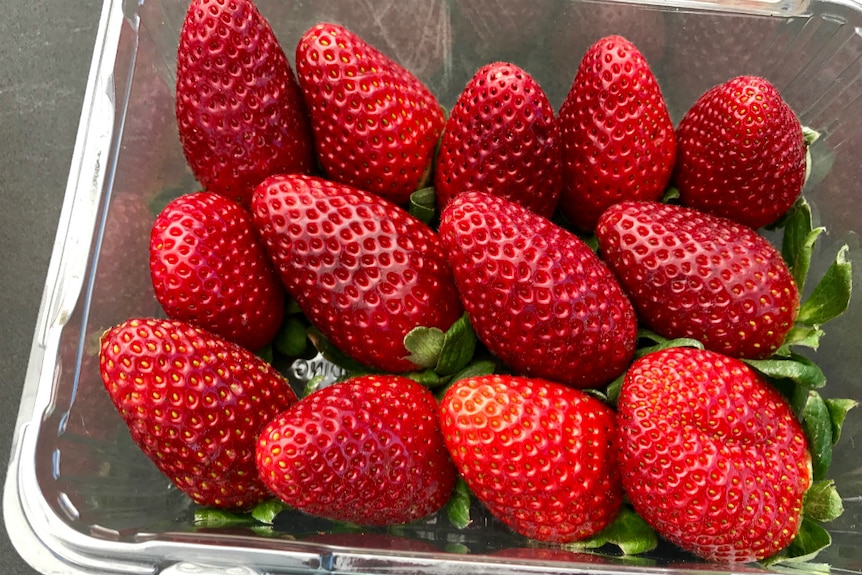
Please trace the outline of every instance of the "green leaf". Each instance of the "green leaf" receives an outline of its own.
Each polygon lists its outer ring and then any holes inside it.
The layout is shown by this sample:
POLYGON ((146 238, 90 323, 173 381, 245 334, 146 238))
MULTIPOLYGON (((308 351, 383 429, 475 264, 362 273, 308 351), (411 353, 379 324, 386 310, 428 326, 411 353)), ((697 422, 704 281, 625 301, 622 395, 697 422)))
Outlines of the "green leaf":
POLYGON ((674 186, 669 186, 665 191, 660 200, 661 203, 671 203, 679 199, 680 193, 678 189, 674 186))
POLYGON ((426 224, 430 224, 433 220, 436 214, 436 206, 435 191, 433 187, 426 187, 415 191, 410 195, 408 210, 412 215, 426 224))
POLYGON ((818 553, 827 547, 831 544, 831 537, 826 529, 825 529, 816 522, 807 518, 803 518, 799 531, 794 539, 777 562, 784 564, 789 563, 809 562, 816 557, 818 553))
POLYGON ((470 525, 472 521, 470 513, 471 501, 471 497, 469 489, 464 481, 459 477, 456 483, 452 496, 446 506, 446 515, 451 524, 457 529, 463 529, 470 525))
POLYGON ((293 316, 288 316, 283 323, 283 324, 273 341, 274 348, 280 353, 289 357, 297 357, 303 354, 307 347, 308 338, 307 333, 307 325, 300 318, 293 316))
POLYGON ((820 340, 824 334, 823 330, 818 326, 811 326, 796 323, 791 329, 786 336, 781 348, 775 351, 775 355, 787 357, 791 354, 790 349, 793 346, 800 346, 809 348, 815 350, 819 349, 820 340))
POLYGON ((852 267, 850 262, 846 260, 846 254, 849 248, 845 244, 837 253, 835 259, 810 295, 801 305, 796 322, 811 325, 820 325, 840 315, 848 308, 852 289, 852 267))
POLYGON ((809 391, 809 397, 802 413, 802 426, 808 439, 812 459, 813 479, 820 480, 825 478, 832 460, 832 420, 825 402, 821 396, 816 391, 809 391))
POLYGON ((820 138, 821 134, 816 130, 807 126, 802 127, 803 134, 803 138, 806 146, 810 146, 820 138))
POLYGON ((812 144, 818 140, 820 136, 820 133, 804 125, 802 129, 806 152, 805 159, 805 173, 803 182, 807 183, 812 171, 812 156, 810 148, 812 144))
POLYGON ((271 364, 274 360, 273 349, 272 343, 268 343, 265 345, 254 354, 266 362, 271 364))
POLYGON ((285 303, 285 310, 284 312, 286 316, 295 315, 301 315, 302 311, 298 303, 294 298, 288 297, 285 303))
POLYGON ((427 387, 432 388, 438 387, 449 382, 449 377, 445 376, 442 376, 433 370, 428 369, 423 371, 408 373, 405 376, 427 387))
POLYGON ((436 364, 433 369, 442 375, 452 375, 465 368, 470 362, 474 355, 477 344, 477 338, 467 315, 463 314, 445 333, 443 344, 436 364))
POLYGON ((612 544, 616 546, 626 555, 635 555, 648 552, 656 548, 658 544, 658 537, 654 530, 638 515, 627 506, 623 506, 615 520, 601 532, 586 540, 564 546, 571 549, 596 549, 607 544, 612 544))
POLYGON ((644 329, 640 329, 637 334, 638 342, 638 348, 635 353, 635 358, 640 358, 650 353, 667 349, 679 347, 691 347, 699 349, 705 348, 700 341, 692 338, 679 338, 669 339, 649 330, 644 329), (652 342, 653 345, 644 345, 644 340, 647 342, 652 342))
POLYGON ((221 509, 208 507, 195 509, 194 516, 194 523, 196 527, 211 528, 221 528, 255 524, 256 522, 249 514, 232 512, 221 509))
POLYGON ((625 379, 626 372, 624 371, 606 387, 605 391, 606 401, 609 405, 616 405, 623 384, 625 379))
POLYGON ((843 425, 848 412, 857 406, 858 402, 852 399, 824 399, 832 422, 832 437, 833 445, 837 443, 840 437, 843 425))
POLYGON ((782 242, 781 253, 797 284, 798 290, 802 291, 807 277, 814 245, 818 237, 826 229, 822 228, 812 228, 812 216, 810 206, 802 196, 795 203, 781 221, 784 227, 784 233, 782 242))
POLYGON ((770 378, 781 379, 788 379, 809 389, 821 388, 826 382, 826 376, 818 366, 810 360, 798 354, 792 353, 786 357, 775 357, 761 360, 745 359, 743 361, 762 374, 770 378))
POLYGON ((467 366, 470 362, 476 349, 477 338, 465 313, 445 333, 438 328, 418 327, 410 331, 404 338, 404 346, 410 353, 406 358, 420 367, 432 369, 442 376, 452 375, 467 366))
POLYGON ((469 364, 462 370, 451 376, 450 381, 454 383, 459 380, 471 377, 475 377, 494 374, 497 368, 497 363, 492 360, 479 360, 469 364))
POLYGON ((844 511, 843 503, 840 495, 834 485, 834 480, 824 480, 814 481, 805 495, 803 512, 805 517, 820 522, 829 522, 838 518, 844 511))
POLYGON ((310 395, 319 389, 325 380, 327 379, 325 375, 318 375, 309 379, 306 383, 303 389, 302 393, 302 397, 306 397, 310 395))
POLYGON ((445 334, 441 329, 434 327, 424 327, 420 326, 413 329, 404 337, 404 346, 410 352, 406 359, 420 367, 431 369, 435 367, 436 365, 445 341, 445 334))
POLYGON ((273 524, 275 517, 282 511, 288 508, 285 504, 278 500, 269 500, 260 503, 251 510, 250 514, 252 518, 261 523, 269 525, 273 524))

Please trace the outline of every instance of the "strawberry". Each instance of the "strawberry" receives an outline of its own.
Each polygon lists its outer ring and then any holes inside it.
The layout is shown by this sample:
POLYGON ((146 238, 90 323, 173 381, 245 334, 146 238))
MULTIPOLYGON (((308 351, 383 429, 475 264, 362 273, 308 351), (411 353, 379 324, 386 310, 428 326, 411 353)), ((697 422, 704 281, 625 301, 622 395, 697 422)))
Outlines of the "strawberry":
POLYGON ((450 262, 467 313, 477 336, 493 354, 519 374, 546 378, 582 388, 604 385, 622 372, 634 353, 637 327, 634 310, 612 274, 583 241, 570 232, 508 200, 480 192, 465 192, 453 199, 441 215, 440 237, 450 262))
POLYGON ((272 339, 279 328, 284 314, 284 290, 253 225, 251 214, 239 204, 223 196, 210 192, 200 192, 181 196, 170 202, 160 213, 153 224, 150 237, 150 271, 157 298, 169 317, 189 322, 254 351, 259 350, 272 339))
POLYGON ((248 205, 253 187, 273 173, 292 172, 308 173, 314 168, 314 149, 307 113, 295 76, 269 24, 251 0, 193 0, 189 5, 182 27, 177 56, 176 91, 176 114, 180 138, 187 161, 199 182, 206 190, 221 194, 248 205))
POLYGON ((179 489, 200 505, 241 509, 249 508, 270 496, 256 472, 254 452, 257 435, 267 422, 297 400, 285 379, 273 368, 247 350, 208 332, 176 320, 133 318, 113 327, 102 336, 100 352, 100 371, 105 387, 130 431, 133 441, 179 489))
POLYGON ((445 122, 443 111, 431 91, 411 73, 349 30, 340 25, 321 23, 309 29, 299 41, 296 52, 297 75, 310 113, 318 158, 324 172, 329 179, 377 194, 398 204, 406 204, 411 193, 427 183, 437 143, 445 122))
POLYGON ((608 36, 597 41, 586 52, 570 89, 559 111, 559 120, 562 138, 564 186, 560 200, 561 211, 578 229, 592 231, 600 215, 609 206, 622 200, 656 200, 663 194, 672 174, 676 151, 674 130, 661 89, 646 60, 632 43, 620 36, 608 36))
POLYGON ((360 363, 383 371, 402 372, 416 369, 415 365, 405 358, 408 354, 403 341, 408 332, 419 326, 447 329, 464 313, 450 269, 435 232, 402 209, 379 196, 312 176, 284 175, 269 178, 256 188, 252 204, 254 221, 288 292, 311 322, 337 347, 360 363))
POLYGON ((277 416, 261 433, 256 450, 256 460, 260 475, 271 491, 290 506, 312 515, 364 525, 385 525, 411 522, 435 512, 449 500, 455 483, 457 472, 449 459, 439 426, 436 400, 427 388, 405 377, 390 375, 370 375, 358 377, 320 389, 277 416))
POLYGON ((758 228, 773 223, 791 207, 801 194, 806 172, 806 146, 800 122, 774 86, 767 80, 754 76, 740 76, 714 87, 703 94, 684 116, 677 129, 678 157, 674 178, 681 202, 690 207, 729 218, 754 228, 758 228))
POLYGON ((647 327, 667 338, 688 337, 698 339, 709 349, 736 357, 766 358, 776 351, 795 322, 799 307, 799 294, 794 280, 780 253, 763 237, 750 228, 727 219, 677 205, 648 202, 625 202, 611 207, 600 218, 596 231, 600 255, 614 272, 637 310, 639 318, 647 327))
POLYGON ((806 437, 796 417, 782 396, 743 362, 709 351, 686 348, 674 348, 648 354, 634 363, 625 376, 618 401, 619 461, 623 487, 636 512, 666 539, 708 560, 727 563, 756 561, 771 556, 788 545, 799 529, 804 494, 810 484, 811 462, 806 437))
POLYGON ((600 401, 580 391, 546 380, 504 375, 491 375, 460 379, 446 391, 440 406, 442 432, 452 459, 470 490, 494 515, 514 530, 527 537, 550 542, 571 542, 587 538, 601 531, 616 517, 622 502, 622 490, 616 461, 617 433, 614 411, 600 401))
POLYGON ((438 205, 443 208, 453 196, 466 190, 476 190, 498 195, 519 203, 546 217, 550 217, 555 210, 562 185, 559 135, 554 111, 539 84, 526 72, 514 64, 498 62, 483 67, 477 71, 457 100, 445 127, 435 168, 435 188, 438 205))

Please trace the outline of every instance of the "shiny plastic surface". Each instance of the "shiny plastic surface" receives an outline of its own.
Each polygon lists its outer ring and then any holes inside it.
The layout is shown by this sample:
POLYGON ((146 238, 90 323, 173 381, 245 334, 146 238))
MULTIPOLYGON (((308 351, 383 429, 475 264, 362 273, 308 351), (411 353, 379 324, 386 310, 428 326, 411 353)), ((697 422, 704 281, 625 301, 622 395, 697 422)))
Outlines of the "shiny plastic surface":
MULTIPOLYGON (((728 572, 664 547, 637 560, 534 549, 487 516, 460 532, 438 517, 382 536, 340 533, 296 515, 288 518, 269 536, 245 530, 195 528, 190 505, 133 445, 99 381, 96 343, 102 330, 133 315, 158 314, 146 266, 148 229, 158 207, 173 196, 198 189, 183 160, 174 124, 172 91, 178 35, 186 4, 182 0, 106 1, 56 242, 26 379, 3 504, 9 534, 21 554, 39 571, 86 573, 394 573, 677 572, 728 572)), ((638 44, 659 79, 675 123, 703 90, 741 73, 764 75, 773 82, 805 124, 823 133, 812 150, 813 170, 805 191, 817 221, 830 229, 819 244, 811 274, 821 274, 840 245, 849 244, 849 258, 861 264, 862 182, 862 4, 853 1, 763 2, 752 0, 625 3, 564 0, 259 0, 260 11, 269 19, 290 60, 300 33, 317 21, 334 20, 345 24, 419 75, 449 108, 476 68, 493 60, 510 60, 534 74, 558 109, 587 46, 605 34, 620 33, 638 44)), ((839 572, 862 573, 862 452, 862 417, 852 411, 830 470, 844 499, 846 513, 829 527, 834 544, 817 558, 839 572)), ((862 298, 856 298, 845 315, 831 324, 817 358, 829 380, 827 396, 862 398, 862 298)))

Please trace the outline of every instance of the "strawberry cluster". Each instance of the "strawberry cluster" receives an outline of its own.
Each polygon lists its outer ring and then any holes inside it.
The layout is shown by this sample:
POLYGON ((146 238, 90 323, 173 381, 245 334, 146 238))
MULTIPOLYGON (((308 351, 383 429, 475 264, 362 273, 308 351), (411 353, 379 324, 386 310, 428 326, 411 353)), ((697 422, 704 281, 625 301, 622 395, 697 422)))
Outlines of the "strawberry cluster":
POLYGON ((496 62, 478 69, 447 116, 432 93, 414 75, 343 26, 321 22, 299 38, 295 74, 267 22, 250 0, 192 0, 181 33, 177 66, 176 114, 186 160, 204 191, 179 196, 160 211, 151 230, 149 267, 155 293, 167 318, 132 318, 103 334, 99 361, 105 386, 139 446, 174 483, 201 506, 244 512, 274 497, 303 514, 364 526, 405 525, 473 498, 512 531, 541 542, 598 547, 613 542, 628 552, 626 528, 653 533, 638 551, 654 548, 656 535, 707 560, 729 563, 813 555, 804 537, 841 512, 826 471, 842 420, 855 401, 822 398, 823 373, 795 348, 817 348, 824 324, 849 304, 849 266, 842 251, 806 301, 800 296, 817 234, 802 194, 810 138, 772 84, 760 77, 737 77, 705 93, 674 128, 658 82, 641 52, 623 36, 604 37, 588 49, 558 114, 532 76, 512 63, 496 62), (295 390, 274 364, 318 354, 340 366, 339 380, 295 390), (780 250, 758 232, 766 225, 785 230, 780 250))

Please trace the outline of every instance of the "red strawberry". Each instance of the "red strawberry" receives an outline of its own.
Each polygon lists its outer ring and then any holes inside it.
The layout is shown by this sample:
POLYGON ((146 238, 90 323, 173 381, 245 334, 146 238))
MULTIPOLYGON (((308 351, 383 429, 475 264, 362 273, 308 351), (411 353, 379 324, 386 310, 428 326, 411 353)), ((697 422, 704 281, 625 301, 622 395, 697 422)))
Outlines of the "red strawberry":
POLYGON ((634 310, 611 273, 583 241, 573 234, 515 203, 482 192, 465 192, 453 199, 441 216, 440 231, 441 241, 450 261, 463 302, 477 336, 491 352, 518 373, 553 380, 583 388, 604 385, 622 372, 634 353, 637 327, 634 310))
POLYGON ((313 143, 305 106, 298 85, 283 51, 269 25, 251 0, 193 0, 189 5, 181 32, 177 58, 176 111, 180 137, 186 157, 197 179, 206 190, 222 194, 247 205, 254 186, 271 174, 287 172, 309 173, 314 167, 313 143))
POLYGON ((157 217, 150 234, 150 271, 157 298, 169 317, 189 322, 254 351, 258 350, 271 340, 280 327, 284 311, 284 291, 253 225, 251 214, 237 203, 223 196, 208 191, 181 196, 169 203, 157 217))
POLYGON ((463 313, 458 294, 438 237, 430 228, 400 208, 380 197, 348 186, 309 176, 287 175, 270 177, 256 189, 253 201, 254 221, 290 295, 295 299, 308 319, 339 348, 360 363, 388 372, 401 372, 416 369, 415 365, 404 358, 409 354, 402 343, 406 334, 419 325, 447 330, 463 313))
POLYGON ((687 337, 698 339, 708 348, 736 357, 766 358, 779 347, 795 321, 799 306, 799 294, 794 280, 780 254, 768 241, 750 228, 725 219, 680 206, 650 202, 626 202, 611 207, 602 216, 596 229, 600 255, 614 272, 636 308, 640 320, 654 331, 668 338, 687 337))
POLYGON ((789 209, 801 194, 806 172, 806 147, 800 122, 774 86, 765 79, 753 76, 739 76, 704 93, 682 119, 677 130, 678 157, 674 178, 682 204, 729 218, 757 229, 774 222, 789 209))
POLYGON ((180 321, 134 318, 114 327, 103 335, 100 354, 100 370, 105 387, 127 425, 136 444, 176 486, 199 505, 246 509, 267 498, 269 494, 256 472, 254 452, 257 435, 267 422, 297 400, 285 379, 273 368, 247 350, 202 330, 180 321))
POLYGON ((803 497, 810 483, 810 456, 805 435, 792 410, 779 393, 742 362, 713 352, 686 348, 675 348, 649 354, 636 361, 626 375, 618 401, 620 467, 624 489, 636 511, 662 536, 683 548, 709 560, 720 562, 747 562, 765 559, 787 546, 800 526, 803 497))
POLYGON ((297 74, 310 112, 319 162, 329 179, 377 194, 399 204, 405 204, 413 191, 423 186, 428 179, 435 149, 445 121, 443 112, 433 94, 415 76, 352 32, 339 25, 322 23, 311 28, 301 38, 296 51, 297 74))
POLYGON ((427 388, 402 376, 374 375, 359 377, 318 390, 279 415, 263 431, 257 444, 256 459, 260 475, 271 490, 288 505, 313 515, 365 525, 385 525, 410 522, 435 512, 447 502, 454 488, 456 473, 447 453, 439 427, 436 400, 427 388))
POLYGON ((541 87, 528 73, 513 64, 499 62, 484 66, 475 74, 459 97, 446 124, 435 169, 435 187, 438 206, 443 207, 456 195, 467 190, 483 191, 512 200, 546 217, 550 217, 555 210, 562 185, 559 135, 554 111, 541 87))
POLYGON ((559 113, 563 149, 564 185, 560 201, 561 212, 578 228, 591 231, 605 208, 622 200, 656 200, 663 194, 672 174, 676 150, 674 129, 660 87, 647 62, 635 46, 621 36, 608 36, 594 43, 587 51, 559 113))
POLYGON ((614 412, 600 401, 577 390, 544 380, 502 375, 489 375, 458 380, 445 394, 440 405, 442 431, 452 459, 471 491, 496 517, 526 537, 553 542, 570 542, 590 537, 605 528, 616 517, 622 502, 622 492, 616 459, 617 433, 614 412))

